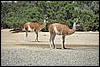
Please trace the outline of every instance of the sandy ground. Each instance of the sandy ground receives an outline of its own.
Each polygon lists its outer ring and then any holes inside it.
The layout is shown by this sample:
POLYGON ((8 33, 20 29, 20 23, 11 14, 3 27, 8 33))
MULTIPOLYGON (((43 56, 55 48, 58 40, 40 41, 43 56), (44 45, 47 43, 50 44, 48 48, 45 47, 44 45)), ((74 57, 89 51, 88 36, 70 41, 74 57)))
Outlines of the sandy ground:
POLYGON ((25 32, 15 33, 9 32, 10 29, 5 29, 1 30, 1 66, 98 66, 99 64, 99 32, 76 32, 73 34, 69 36, 66 36, 65 41, 65 45, 66 49, 62 50, 61 47, 61 45, 62 41, 61 36, 57 35, 55 39, 56 49, 50 49, 49 42, 49 32, 39 32, 39 42, 35 42, 35 37, 36 37, 34 32, 30 32, 29 35, 29 41, 24 41, 25 32))

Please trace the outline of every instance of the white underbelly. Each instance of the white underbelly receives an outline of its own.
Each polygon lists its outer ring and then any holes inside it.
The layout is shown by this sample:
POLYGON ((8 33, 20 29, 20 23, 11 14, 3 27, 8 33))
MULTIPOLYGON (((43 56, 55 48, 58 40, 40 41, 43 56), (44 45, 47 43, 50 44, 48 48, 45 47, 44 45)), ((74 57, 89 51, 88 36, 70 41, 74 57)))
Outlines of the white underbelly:
POLYGON ((57 35, 61 35, 62 33, 62 32, 57 30, 56 26, 54 26, 54 31, 57 35))
POLYGON ((28 24, 28 31, 33 31, 33 29, 31 29, 31 28, 28 24))

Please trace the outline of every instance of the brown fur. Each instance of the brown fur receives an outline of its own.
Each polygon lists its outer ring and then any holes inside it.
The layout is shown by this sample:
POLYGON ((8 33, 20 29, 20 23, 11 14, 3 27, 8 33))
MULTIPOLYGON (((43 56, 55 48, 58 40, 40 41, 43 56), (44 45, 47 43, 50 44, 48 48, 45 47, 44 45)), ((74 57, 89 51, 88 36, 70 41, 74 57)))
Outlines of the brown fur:
POLYGON ((34 31, 37 30, 41 30, 43 28, 43 24, 41 24, 34 22, 28 22, 24 24, 24 27, 27 32, 28 30, 28 26, 29 24, 30 28, 34 30, 34 31))
POLYGON ((52 32, 53 34, 54 30, 54 26, 56 26, 56 27, 59 32, 63 32, 61 33, 65 35, 70 35, 74 33, 76 31, 74 29, 70 29, 67 25, 56 23, 52 24, 49 26, 49 32, 52 32))
POLYGON ((42 30, 45 26, 47 22, 45 22, 42 24, 41 24, 34 22, 28 22, 24 24, 24 28, 26 32, 26 38, 28 35, 28 24, 32 30, 35 31, 36 35, 37 35, 35 41, 37 40, 38 42, 38 31, 42 30))
POLYGON ((48 28, 50 33, 50 44, 51 42, 50 46, 52 49, 52 45, 54 49, 55 48, 54 41, 54 40, 56 33, 54 29, 55 26, 57 30, 59 32, 61 32, 63 42, 62 40, 62 49, 66 48, 64 47, 65 37, 66 35, 70 35, 74 33, 75 31, 75 29, 73 28, 71 29, 67 26, 63 24, 55 23, 48 26, 50 27, 48 28))

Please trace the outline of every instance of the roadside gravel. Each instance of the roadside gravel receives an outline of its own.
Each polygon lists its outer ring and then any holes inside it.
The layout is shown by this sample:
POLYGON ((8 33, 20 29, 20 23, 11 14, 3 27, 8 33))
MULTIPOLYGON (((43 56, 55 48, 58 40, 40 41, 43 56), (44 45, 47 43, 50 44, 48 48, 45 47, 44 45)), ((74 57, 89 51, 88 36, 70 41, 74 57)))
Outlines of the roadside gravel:
POLYGON ((9 48, 11 49, 7 48, 2 48, 1 51, 1 66, 98 66, 99 64, 99 55, 98 48, 85 48, 87 47, 83 48, 84 47, 80 48, 66 49, 65 50, 59 49, 55 49, 51 50, 49 49, 45 49, 39 48, 41 49, 36 48, 38 49, 34 48, 35 49, 29 48, 9 48))
POLYGON ((47 32, 39 32, 39 38, 40 42, 34 42, 35 38, 35 34, 30 32, 30 41, 24 41, 24 34, 23 32, 19 33, 13 33, 9 32, 9 29, 3 29, 5 30, 1 30, 1 66, 99 66, 99 34, 97 31, 96 33, 94 32, 77 32, 74 34, 66 37, 66 44, 65 42, 66 49, 62 50, 61 47, 61 36, 57 36, 55 39, 55 42, 57 49, 50 49, 49 44, 49 33, 47 32))

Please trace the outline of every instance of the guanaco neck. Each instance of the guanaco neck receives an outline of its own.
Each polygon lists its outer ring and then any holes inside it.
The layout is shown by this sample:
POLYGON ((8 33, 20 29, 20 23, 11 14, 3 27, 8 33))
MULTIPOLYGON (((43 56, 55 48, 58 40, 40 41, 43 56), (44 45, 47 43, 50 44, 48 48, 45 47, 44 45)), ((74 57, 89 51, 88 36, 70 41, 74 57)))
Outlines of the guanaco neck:
POLYGON ((73 27, 72 29, 69 29, 68 35, 70 35, 74 33, 76 29, 76 22, 74 22, 73 27))
POLYGON ((40 26, 40 30, 42 30, 46 25, 48 21, 44 20, 43 24, 40 26))
POLYGON ((76 30, 76 22, 74 22, 73 27, 72 29, 76 30))

